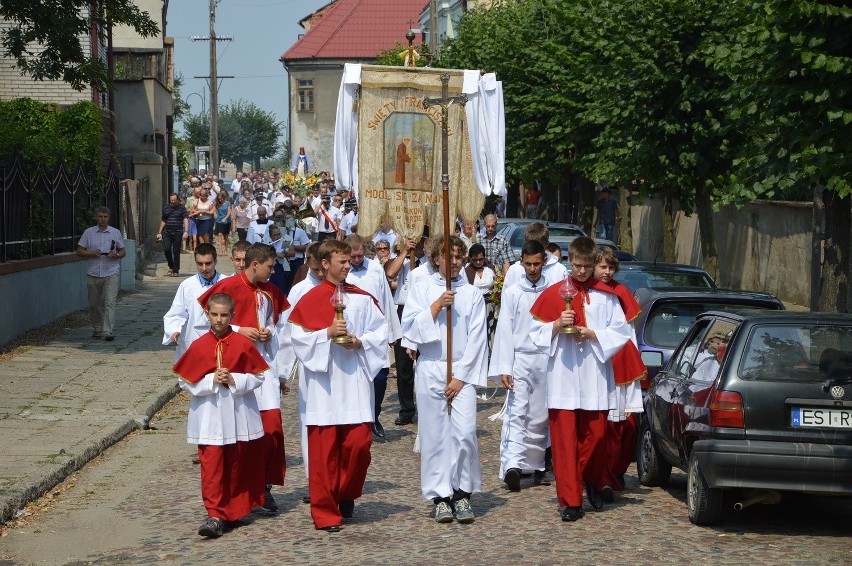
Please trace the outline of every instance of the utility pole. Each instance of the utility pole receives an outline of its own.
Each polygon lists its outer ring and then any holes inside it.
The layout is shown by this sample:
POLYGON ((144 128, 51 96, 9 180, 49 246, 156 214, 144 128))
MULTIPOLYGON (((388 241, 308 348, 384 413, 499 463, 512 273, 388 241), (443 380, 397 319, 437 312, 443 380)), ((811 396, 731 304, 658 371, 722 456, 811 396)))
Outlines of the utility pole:
POLYGON ((219 174, 219 154, 218 123, 218 82, 220 78, 234 78, 232 77, 219 77, 217 73, 217 54, 216 41, 231 41, 232 37, 217 37, 215 30, 215 13, 217 0, 209 0, 209 6, 210 16, 209 37, 192 36, 191 41, 209 41, 210 55, 210 72, 209 77, 193 77, 197 78, 205 78, 209 79, 210 99, 210 131, 209 135, 210 159, 213 170, 207 172, 210 174, 219 174))
POLYGON ((215 16, 216 0, 210 0, 210 29, 209 33, 210 61, 210 98, 211 102, 210 107, 210 134, 211 160, 214 170, 208 171, 208 175, 219 175, 219 163, 218 116, 218 93, 216 36, 215 31, 215 16))
POLYGON ((430 0, 429 5, 430 5, 429 44, 432 59, 437 59, 438 55, 438 42, 439 26, 438 17, 437 0, 430 0))

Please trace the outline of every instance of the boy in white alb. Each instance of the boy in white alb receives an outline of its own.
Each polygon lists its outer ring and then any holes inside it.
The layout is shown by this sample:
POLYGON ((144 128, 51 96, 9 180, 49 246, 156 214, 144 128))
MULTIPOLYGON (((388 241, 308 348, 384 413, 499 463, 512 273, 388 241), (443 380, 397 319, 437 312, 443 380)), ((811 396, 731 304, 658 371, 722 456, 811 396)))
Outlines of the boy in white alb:
POLYGON ((233 302, 227 294, 217 294, 209 298, 207 314, 212 330, 193 342, 187 351, 176 363, 173 370, 180 378, 180 387, 192 395, 187 430, 188 443, 197 444, 201 470, 202 497, 209 516, 199 529, 199 535, 214 538, 222 535, 226 521, 235 521, 250 513, 252 507, 262 504, 264 489, 262 437, 264 433, 257 403, 253 391, 261 385, 267 365, 250 340, 232 331, 229 325, 233 312, 233 302))
POLYGON ((571 310, 566 310, 566 303, 561 293, 565 292, 561 284, 554 284, 541 294, 532 307, 531 314, 537 319, 531 329, 531 340, 545 352, 549 352, 547 395, 554 472, 563 521, 575 521, 583 517, 582 500, 584 482, 590 505, 597 510, 604 506, 600 491, 605 484, 606 457, 604 440, 608 411, 615 407, 615 383, 610 359, 630 340, 630 330, 618 300, 611 289, 593 278, 597 251, 594 241, 587 237, 578 237, 568 246, 572 272, 570 280, 576 293, 571 310), (578 333, 568 334, 559 332, 568 326, 576 326, 578 333))
POLYGON ((531 327, 534 321, 529 310, 549 283, 542 275, 546 253, 541 243, 533 240, 525 243, 522 249, 520 263, 525 271, 525 276, 511 287, 503 288, 489 371, 489 376, 498 379, 508 391, 501 435, 499 476, 511 491, 520 491, 521 474, 533 472, 535 485, 539 485, 544 477, 545 463, 545 452, 549 444, 548 417, 546 401, 546 382, 548 355, 535 346, 529 339, 531 327))
POLYGON ((421 489, 424 499, 435 504, 435 521, 442 523, 452 522, 454 516, 459 523, 472 523, 475 517, 470 505, 470 494, 481 491, 481 470, 476 433, 476 386, 485 386, 487 379, 486 329, 485 303, 481 292, 459 275, 466 250, 463 242, 453 235, 450 239, 451 258, 448 266, 444 253, 443 237, 436 241, 431 253, 432 260, 438 265, 438 271, 417 281, 410 287, 402 317, 403 341, 419 351, 415 381, 421 451, 421 489), (452 352, 447 353, 447 309, 452 306, 452 352), (446 382, 448 359, 452 365, 450 383, 446 382), (451 291, 446 290, 446 276, 451 280, 451 291))
POLYGON ((316 529, 338 532, 344 518, 352 517, 355 499, 361 496, 371 457, 373 410, 373 378, 386 363, 388 351, 388 329, 386 321, 374 297, 345 281, 350 265, 350 246, 337 240, 327 239, 320 245, 318 255, 326 273, 324 282, 308 291, 293 308, 289 317, 293 347, 304 371, 306 406, 304 420, 308 431, 309 485, 311 513, 316 529), (344 319, 339 319, 331 302, 333 298, 345 301, 344 319), (347 338, 348 342, 341 344, 335 341, 347 338))

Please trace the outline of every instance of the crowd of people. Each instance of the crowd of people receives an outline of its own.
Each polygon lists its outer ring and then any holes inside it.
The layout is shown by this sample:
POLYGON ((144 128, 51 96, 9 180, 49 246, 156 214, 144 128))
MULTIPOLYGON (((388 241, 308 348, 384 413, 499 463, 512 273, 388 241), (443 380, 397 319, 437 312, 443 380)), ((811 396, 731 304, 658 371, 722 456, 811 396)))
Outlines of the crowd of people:
MULTIPOLYGON (((569 247, 570 273, 561 260, 561 250, 549 243, 545 224, 529 224, 520 259, 497 230, 496 216, 485 216, 480 234, 473 223, 460 221, 449 239, 450 257, 444 257, 444 235, 402 239, 386 224, 368 238, 357 233, 357 206, 348 193, 336 190, 332 179, 322 180, 305 199, 275 182, 275 171, 238 176, 229 192, 213 179, 190 178, 193 201, 183 214, 178 194, 163 211, 163 243, 168 231, 185 231, 198 273, 183 282, 165 319, 163 343, 177 346, 175 372, 191 398, 187 441, 198 445, 203 500, 209 516, 199 530, 200 536, 221 537, 228 521, 235 521, 258 507, 271 514, 279 509, 271 490, 284 482, 285 466, 280 396, 296 386, 303 455, 314 527, 336 533, 353 514, 370 464, 372 440, 386 436, 380 418, 390 371, 395 372, 400 407, 395 426, 418 425, 422 497, 434 504, 434 519, 440 523, 475 521, 471 495, 481 491, 482 478, 477 439, 477 388, 486 387, 489 378, 507 388, 499 472, 509 491, 519 491, 524 476, 540 485, 553 469, 562 521, 581 519, 583 491, 592 507, 599 510, 623 485, 635 434, 635 413, 642 411, 638 382, 644 372, 629 322, 638 312, 634 298, 611 279, 619 264, 616 255, 598 249, 590 238, 576 238, 569 247), (240 235, 230 249, 234 272, 228 277, 216 270, 218 256, 227 254, 232 230, 240 235), (207 221, 215 220, 213 232, 224 237, 214 246, 207 221), (451 306, 452 344, 446 333, 451 306), (570 309, 563 296, 576 295, 570 309), (195 244, 188 226, 196 223, 195 244)), ((180 251, 168 253, 170 272, 178 273, 180 251)))

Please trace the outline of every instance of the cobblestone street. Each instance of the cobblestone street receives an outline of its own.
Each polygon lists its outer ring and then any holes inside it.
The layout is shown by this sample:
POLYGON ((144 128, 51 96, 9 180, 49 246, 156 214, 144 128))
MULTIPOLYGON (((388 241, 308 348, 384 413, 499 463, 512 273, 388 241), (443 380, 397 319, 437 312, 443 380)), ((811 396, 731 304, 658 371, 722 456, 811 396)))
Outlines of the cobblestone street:
MULTIPOLYGON (((568 563, 578 560, 588 563, 845 564, 852 562, 852 507, 847 500, 786 500, 775 506, 753 506, 714 529, 695 527, 686 519, 685 475, 676 473, 668 489, 639 487, 633 467, 628 474, 628 490, 598 514, 586 504, 587 517, 571 525, 559 521, 553 486, 530 487, 527 479, 521 493, 509 493, 497 478, 499 423, 486 419, 499 409, 502 396, 479 402, 480 446, 486 491, 471 500, 478 517, 473 525, 435 524, 430 517, 431 506, 419 498, 419 457, 413 453, 414 427, 387 426, 388 440, 373 444, 373 459, 363 497, 357 502, 354 516, 337 535, 314 530, 305 504, 306 482, 297 442, 295 395, 283 399, 289 470, 285 486, 274 491, 281 512, 274 516, 252 515, 219 540, 206 540, 195 533, 204 516, 193 448, 185 443, 186 394, 180 394, 152 420, 152 430, 135 432, 29 508, 25 517, 8 525, 0 544, 0 564, 139 564, 260 563, 363 564, 418 563, 568 563)), ((387 403, 384 421, 392 422, 396 408, 394 394, 387 403)))

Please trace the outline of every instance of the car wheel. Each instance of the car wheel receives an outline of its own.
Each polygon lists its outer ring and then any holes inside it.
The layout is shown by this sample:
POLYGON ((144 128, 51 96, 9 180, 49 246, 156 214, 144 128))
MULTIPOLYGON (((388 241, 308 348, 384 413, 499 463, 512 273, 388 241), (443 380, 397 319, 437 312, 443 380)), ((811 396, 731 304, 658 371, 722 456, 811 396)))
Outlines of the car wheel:
POLYGON ((690 521, 697 525, 711 525, 717 523, 722 516, 724 497, 723 489, 710 489, 701 471, 697 456, 692 452, 689 459, 687 485, 687 495, 688 513, 690 521))
POLYGON ((654 487, 659 486, 665 486, 669 481, 672 470, 671 464, 664 460, 655 447, 651 430, 647 421, 643 418, 640 430, 638 451, 636 457, 638 478, 642 485, 654 487))

